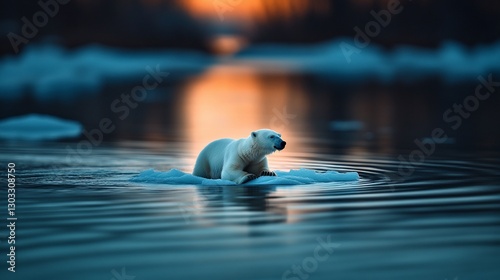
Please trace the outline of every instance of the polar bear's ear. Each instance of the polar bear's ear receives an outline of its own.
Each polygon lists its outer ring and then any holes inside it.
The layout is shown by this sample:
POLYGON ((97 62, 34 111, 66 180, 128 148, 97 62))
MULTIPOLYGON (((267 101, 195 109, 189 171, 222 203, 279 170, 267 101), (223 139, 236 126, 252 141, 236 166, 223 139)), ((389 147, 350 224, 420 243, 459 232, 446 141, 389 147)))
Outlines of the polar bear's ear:
POLYGON ((257 137, 257 132, 252 132, 251 135, 254 139, 255 138, 257 137))

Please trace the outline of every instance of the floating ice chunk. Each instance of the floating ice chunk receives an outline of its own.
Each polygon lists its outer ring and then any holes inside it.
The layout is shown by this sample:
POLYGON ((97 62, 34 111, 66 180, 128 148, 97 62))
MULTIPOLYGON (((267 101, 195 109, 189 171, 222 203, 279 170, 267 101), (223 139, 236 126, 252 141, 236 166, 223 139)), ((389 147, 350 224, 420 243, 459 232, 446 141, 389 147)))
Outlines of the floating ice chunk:
POLYGON ((156 171, 152 169, 149 169, 132 178, 131 181, 137 182, 154 183, 177 184, 201 184, 204 178, 194 176, 176 169, 173 169, 167 172, 156 171))
POLYGON ((37 141, 50 140, 55 140, 65 138, 77 137, 81 134, 82 126, 79 122, 65 120, 46 115, 30 114, 31 115, 19 116, 1 120, 0 121, 0 139, 37 141))
MULTIPOLYGON (((249 182, 244 185, 296 185, 345 181, 355 181, 359 180, 359 176, 357 172, 353 172, 341 173, 334 171, 318 172, 313 170, 303 169, 291 170, 289 172, 281 171, 276 171, 278 176, 274 177, 267 176, 258 178, 249 182)), ((235 185, 235 182, 220 179, 214 180, 198 177, 188 173, 175 169, 165 172, 149 169, 130 179, 134 182, 166 184, 185 185, 235 185)))

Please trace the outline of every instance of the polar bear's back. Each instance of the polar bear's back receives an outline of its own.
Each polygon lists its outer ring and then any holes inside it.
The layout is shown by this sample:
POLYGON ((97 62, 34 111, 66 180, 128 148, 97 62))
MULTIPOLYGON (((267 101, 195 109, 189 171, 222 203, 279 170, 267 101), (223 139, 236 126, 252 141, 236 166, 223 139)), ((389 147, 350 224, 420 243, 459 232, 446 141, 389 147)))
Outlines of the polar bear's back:
POLYGON ((200 153, 198 157, 194 168, 193 175, 206 178, 215 179, 220 179, 224 162, 224 156, 227 146, 236 140, 225 138, 227 139, 220 139, 212 142, 205 147, 200 153))

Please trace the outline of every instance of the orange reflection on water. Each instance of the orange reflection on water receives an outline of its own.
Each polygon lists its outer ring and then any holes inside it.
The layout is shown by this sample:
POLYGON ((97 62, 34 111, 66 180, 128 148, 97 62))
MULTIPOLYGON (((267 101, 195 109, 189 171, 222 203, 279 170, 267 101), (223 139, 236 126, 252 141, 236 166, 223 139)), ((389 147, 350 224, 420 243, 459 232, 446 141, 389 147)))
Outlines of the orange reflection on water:
POLYGON ((212 42, 211 46, 214 53, 220 55, 228 55, 233 54, 239 51, 249 43, 241 36, 219 35, 221 36, 217 36, 211 40, 212 42))
POLYGON ((291 141, 292 135, 297 135, 300 128, 294 121, 284 122, 277 113, 285 107, 290 106, 288 111, 293 111, 296 118, 300 118, 306 109, 308 103, 304 94, 294 94, 294 100, 290 100, 290 94, 294 92, 293 85, 289 80, 282 77, 263 77, 259 75, 252 69, 241 67, 214 67, 192 81, 188 82, 185 89, 180 102, 182 114, 182 120, 187 142, 192 144, 188 151, 195 156, 211 141, 222 138, 247 138, 253 130, 268 128, 276 130, 282 134, 284 139, 289 143, 284 151, 272 155, 273 159, 279 160, 282 154, 292 153, 301 149, 291 141))

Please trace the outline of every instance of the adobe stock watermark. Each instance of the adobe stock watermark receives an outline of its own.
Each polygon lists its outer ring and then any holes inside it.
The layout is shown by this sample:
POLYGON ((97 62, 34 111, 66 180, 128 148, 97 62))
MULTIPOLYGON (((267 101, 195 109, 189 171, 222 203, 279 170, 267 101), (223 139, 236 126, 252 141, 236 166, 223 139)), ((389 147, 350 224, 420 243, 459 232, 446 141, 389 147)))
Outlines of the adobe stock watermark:
POLYGON ((110 272, 113 276, 114 277, 110 279, 113 280, 134 280, 136 277, 137 276, 127 275, 125 266, 121 268, 121 273, 119 273, 114 269, 113 268, 110 272))
POLYGON ((316 272, 319 266, 319 264, 325 261, 334 253, 334 249, 339 248, 341 244, 333 243, 331 239, 333 235, 329 234, 326 238, 326 242, 320 237, 316 238, 317 245, 313 251, 311 256, 305 257, 299 265, 295 264, 291 266, 291 268, 285 271, 282 275, 282 280, 301 280, 308 279, 312 273, 316 272))
POLYGON ((289 114, 285 105, 280 111, 278 108, 273 108, 272 113, 273 111, 273 116, 270 121, 270 128, 279 132, 280 131, 284 129, 284 127, 290 125, 290 121, 296 118, 298 116, 294 114, 289 114))
MULTIPOLYGON (((448 127, 453 131, 458 130, 466 119, 470 118, 472 114, 480 108, 480 104, 490 98, 493 93, 500 87, 500 82, 493 81, 493 75, 489 74, 487 78, 480 76, 478 77, 479 83, 476 87, 474 94, 469 95, 459 104, 455 104, 443 113, 443 121, 450 126, 448 127)), ((431 131, 431 137, 425 138, 424 140, 416 139, 414 141, 416 147, 406 158, 402 155, 398 156, 399 163, 398 174, 403 177, 412 175, 417 168, 424 163, 426 159, 433 155, 436 149, 436 144, 440 144, 445 143, 448 139, 445 129, 440 127, 437 127, 431 131)))
POLYGON ((72 0, 41 0, 37 2, 41 9, 34 13, 30 21, 27 17, 22 17, 21 21, 23 24, 21 30, 21 34, 17 34, 13 32, 9 32, 7 36, 11 45, 16 55, 19 51, 19 47, 23 44, 25 45, 38 34, 40 28, 45 27, 48 23, 50 18, 54 18, 58 14, 60 10, 60 5, 64 5, 68 4, 72 0))
POLYGON ((371 10, 370 13, 374 20, 367 22, 362 30, 359 26, 354 27, 355 35, 354 40, 354 45, 344 42, 342 42, 339 46, 347 62, 351 63, 352 59, 351 58, 352 55, 361 53, 362 50, 370 45, 373 38, 379 36, 382 31, 382 29, 387 27, 391 22, 393 16, 401 13, 404 9, 404 7, 399 0, 389 0, 387 3, 386 9, 376 12, 375 10, 371 10))
POLYGON ((225 13, 233 11, 237 6, 241 4, 244 0, 213 0, 212 3, 214 8, 218 15, 220 21, 223 22, 225 19, 224 15, 225 13))
MULTIPOLYGON (((146 100, 149 91, 156 89, 164 80, 169 74, 168 72, 162 72, 157 64, 155 70, 148 65, 145 69, 148 74, 142 78, 142 85, 136 86, 128 93, 122 93, 120 97, 114 100, 110 105, 110 110, 117 115, 121 121, 125 120, 130 114, 130 111, 138 107, 140 102, 146 100)), ((69 145, 65 147, 68 153, 67 161, 72 162, 82 162, 82 157, 91 154, 94 146, 95 147, 99 146, 103 141, 104 135, 112 133, 117 128, 110 118, 105 117, 100 120, 98 128, 92 129, 90 131, 84 130, 83 133, 86 139, 82 140, 76 144, 76 149, 72 149, 69 145)))

